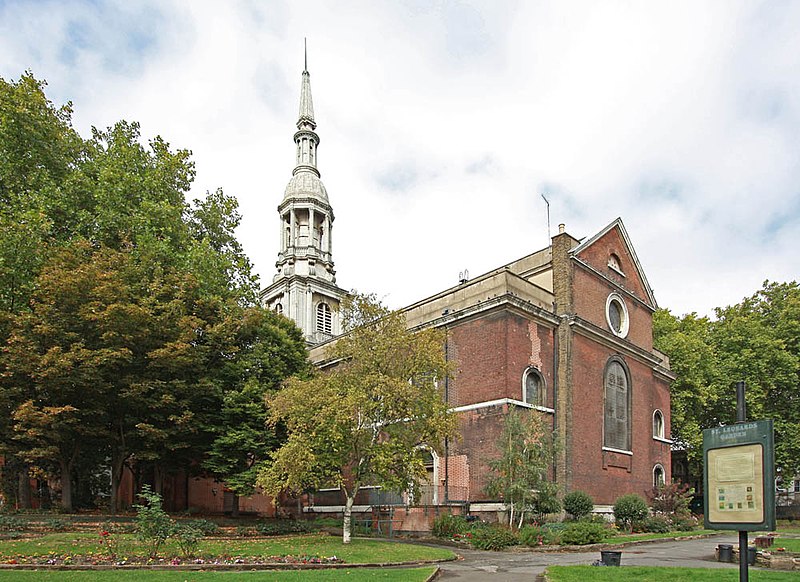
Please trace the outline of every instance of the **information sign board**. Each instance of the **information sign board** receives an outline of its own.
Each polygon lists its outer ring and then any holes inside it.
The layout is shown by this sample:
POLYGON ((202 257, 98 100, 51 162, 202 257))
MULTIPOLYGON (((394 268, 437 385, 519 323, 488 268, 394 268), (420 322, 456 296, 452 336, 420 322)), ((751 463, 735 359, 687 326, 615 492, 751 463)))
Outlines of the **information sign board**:
POLYGON ((772 419, 740 423, 703 430, 705 528, 710 529, 725 529, 745 531, 775 530, 774 447, 773 424, 772 419))

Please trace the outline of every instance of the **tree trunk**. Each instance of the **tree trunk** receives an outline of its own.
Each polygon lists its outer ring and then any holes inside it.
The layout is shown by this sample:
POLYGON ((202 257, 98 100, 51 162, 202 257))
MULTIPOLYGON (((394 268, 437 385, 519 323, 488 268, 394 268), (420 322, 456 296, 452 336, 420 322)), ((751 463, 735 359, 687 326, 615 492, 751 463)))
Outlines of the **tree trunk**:
POLYGON ((153 491, 158 494, 162 496, 163 486, 163 478, 162 473, 158 464, 153 464, 153 491))
MULTIPOLYGON (((343 517, 343 544, 349 544, 351 540, 351 524, 352 508, 354 504, 355 494, 351 495, 346 491, 346 502, 343 517)), ((358 491, 357 487, 355 490, 358 491)))
POLYGON ((72 466, 71 462, 62 460, 60 463, 61 473, 61 505, 64 510, 68 512, 73 512, 72 491, 72 473, 71 475, 72 466))
POLYGON ((122 453, 117 453, 113 455, 111 465, 111 481, 110 504, 109 509, 112 515, 116 515, 117 511, 120 509, 119 490, 124 469, 125 457, 122 453))
POLYGON ((231 501, 232 505, 231 506, 231 517, 238 518, 240 514, 240 497, 237 493, 233 493, 231 501))
POLYGON ((31 509, 31 496, 30 479, 28 473, 27 467, 22 467, 18 473, 18 503, 19 509, 31 509))

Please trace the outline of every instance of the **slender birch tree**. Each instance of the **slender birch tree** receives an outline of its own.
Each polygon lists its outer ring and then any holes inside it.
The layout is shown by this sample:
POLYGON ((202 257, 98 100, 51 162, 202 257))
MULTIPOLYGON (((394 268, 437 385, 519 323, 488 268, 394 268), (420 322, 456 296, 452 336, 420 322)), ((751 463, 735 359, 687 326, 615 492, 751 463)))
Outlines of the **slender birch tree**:
POLYGON ((288 439, 272 456, 272 463, 260 474, 259 483, 270 495, 279 496, 283 491, 297 493, 324 487, 338 487, 345 498, 343 521, 343 543, 350 543, 352 509, 360 487, 373 484, 394 492, 415 491, 427 476, 423 460, 425 446, 438 451, 446 437, 454 435, 455 423, 442 397, 441 387, 449 371, 445 357, 443 333, 436 329, 408 330, 404 313, 389 311, 371 296, 355 295, 345 303, 342 313, 345 332, 327 351, 326 356, 334 365, 308 379, 291 378, 275 396, 267 397, 271 424, 285 423, 288 439))

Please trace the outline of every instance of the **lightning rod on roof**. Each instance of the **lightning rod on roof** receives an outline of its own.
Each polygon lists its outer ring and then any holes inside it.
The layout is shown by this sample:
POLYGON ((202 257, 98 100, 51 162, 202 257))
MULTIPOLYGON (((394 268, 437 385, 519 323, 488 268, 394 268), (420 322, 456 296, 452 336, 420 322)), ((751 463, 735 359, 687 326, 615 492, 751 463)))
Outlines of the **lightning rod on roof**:
POLYGON ((547 223, 548 241, 552 240, 551 239, 550 222, 550 204, 548 199, 546 198, 544 194, 541 194, 542 199, 545 201, 547 209, 547 223))

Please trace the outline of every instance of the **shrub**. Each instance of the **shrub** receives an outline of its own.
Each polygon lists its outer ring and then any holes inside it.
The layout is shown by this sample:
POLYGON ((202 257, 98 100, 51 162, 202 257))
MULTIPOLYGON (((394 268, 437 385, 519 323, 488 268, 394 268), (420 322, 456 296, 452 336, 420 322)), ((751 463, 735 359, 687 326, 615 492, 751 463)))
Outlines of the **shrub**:
POLYGON ((69 519, 62 517, 52 517, 45 520, 44 525, 47 530, 55 532, 62 532, 68 530, 72 523, 69 519))
POLYGON ((672 517, 672 522, 673 528, 679 531, 692 531, 697 527, 698 523, 697 519, 691 515, 676 515, 672 517))
POLYGON ((635 528, 644 532, 655 533, 666 533, 672 530, 672 525, 670 521, 667 517, 660 515, 655 515, 644 519, 640 522, 636 522, 639 526, 635 528))
POLYGON ((690 515, 689 507, 694 491, 692 488, 684 484, 672 483, 670 484, 662 484, 652 489, 649 494, 650 504, 654 512, 669 516, 676 515, 690 515))
POLYGON ((454 539, 457 535, 465 533, 470 528, 469 524, 464 517, 447 514, 437 517, 434 521, 432 531, 433 535, 438 538, 449 539, 454 539))
POLYGON ((284 535, 294 533, 304 533, 310 531, 310 528, 306 522, 292 519, 281 520, 261 523, 256 526, 256 530, 260 535, 271 536, 284 535))
POLYGON ((152 492, 149 486, 145 485, 140 495, 145 500, 145 504, 138 504, 133 506, 136 510, 137 538, 145 544, 150 558, 156 558, 161 546, 173 532, 174 523, 162 507, 162 498, 158 493, 152 492))
POLYGON ((20 531, 26 529, 27 525, 26 521, 16 516, 0 514, 0 531, 4 531, 8 532, 13 531, 20 531))
POLYGON ((196 553, 198 548, 200 539, 203 537, 203 533, 192 525, 187 523, 176 526, 173 531, 172 535, 181 551, 182 555, 186 558, 190 557, 196 553))
POLYGON ((203 536, 207 536, 216 535, 220 533, 220 527, 215 523, 209 520, 205 519, 196 519, 188 522, 188 524, 195 529, 201 532, 203 536))
POLYGON ((474 549, 497 551, 519 543, 518 536, 511 530, 503 526, 493 526, 489 527, 483 526, 475 527, 471 530, 470 542, 474 549))
POLYGON ((613 512, 618 525, 630 531, 634 522, 643 520, 649 515, 649 510, 646 501, 640 496, 636 494, 628 494, 618 498, 613 507, 613 512))
POLYGON ((566 545, 583 545, 596 543, 600 543, 608 536, 608 532, 605 526, 599 523, 585 521, 583 522, 577 522, 568 524, 561 533, 561 544, 566 545))
POLYGON ((526 525, 519 530, 518 535, 520 543, 529 547, 534 547, 544 545, 546 532, 542 527, 531 525, 526 525))
POLYGON ((254 527, 241 525, 236 527, 235 534, 236 532, 236 536, 243 537, 247 537, 255 535, 256 532, 254 527))
POLYGON ((580 490, 574 490, 564 496, 563 502, 564 510, 576 519, 579 519, 590 514, 594 507, 594 502, 590 495, 580 490))

